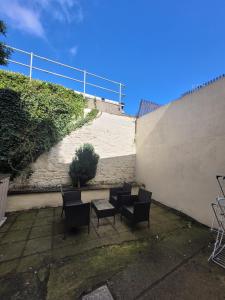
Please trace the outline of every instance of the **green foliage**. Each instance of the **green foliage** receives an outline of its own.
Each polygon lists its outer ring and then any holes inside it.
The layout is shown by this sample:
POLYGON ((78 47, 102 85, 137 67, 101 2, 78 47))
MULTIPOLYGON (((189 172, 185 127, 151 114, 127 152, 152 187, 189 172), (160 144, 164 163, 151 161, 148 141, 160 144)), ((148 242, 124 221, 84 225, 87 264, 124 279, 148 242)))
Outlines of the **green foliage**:
MULTIPOLYGON (((3 42, 0 42, 0 65, 7 65, 7 59, 9 58, 12 51, 8 48, 7 48, 3 42)), ((4 22, 0 20, 0 34, 5 35, 6 35, 6 26, 4 22)))
POLYGON ((77 150, 76 150, 74 159, 70 165, 70 168, 69 173, 72 180, 72 182, 73 186, 77 186, 79 187, 84 185, 90 180, 95 177, 97 169, 98 159, 99 161, 99 155, 95 153, 94 148, 91 144, 84 144, 84 145, 77 150))
POLYGON ((28 77, 15 73, 0 71, 0 137, 1 141, 0 146, 0 171, 6 173, 10 173, 15 176, 27 167, 32 162, 36 160, 39 155, 48 150, 56 143, 75 128, 81 126, 92 117, 97 112, 92 112, 82 119, 86 102, 82 96, 75 93, 71 90, 67 89, 62 86, 34 80, 30 82, 28 77))
POLYGON ((75 126, 76 128, 80 128, 84 125, 90 122, 95 119, 99 111, 97 110, 99 109, 94 108, 96 109, 93 109, 88 113, 87 114, 85 117, 79 120, 78 121, 75 126))

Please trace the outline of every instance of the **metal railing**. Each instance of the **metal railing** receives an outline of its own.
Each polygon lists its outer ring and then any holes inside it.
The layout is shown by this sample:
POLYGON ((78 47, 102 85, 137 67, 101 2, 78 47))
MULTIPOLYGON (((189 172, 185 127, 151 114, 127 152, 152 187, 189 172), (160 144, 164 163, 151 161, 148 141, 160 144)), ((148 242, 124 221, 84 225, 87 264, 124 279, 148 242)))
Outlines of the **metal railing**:
POLYGON ((9 176, 4 176, 0 175, 0 227, 6 220, 5 213, 6 209, 6 205, 8 189, 9 185, 9 176))
POLYGON ((27 68, 29 69, 29 77, 31 81, 33 77, 33 70, 35 70, 50 74, 56 76, 73 81, 80 83, 83 87, 82 91, 78 91, 85 95, 87 92, 87 86, 89 86, 109 92, 118 95, 119 101, 121 104, 122 99, 125 95, 123 92, 125 85, 119 82, 109 79, 87 71, 53 60, 36 54, 32 52, 28 52, 8 45, 6 46, 14 52, 24 53, 22 54, 28 55, 29 59, 29 64, 16 60, 12 59, 8 59, 7 61, 27 68), (68 76, 39 67, 34 65, 35 59, 46 61, 54 64, 60 66, 76 71, 82 74, 83 78, 82 80, 80 79, 68 76), (93 77, 112 84, 115 84, 117 88, 113 89, 103 86, 89 82, 88 79, 91 77, 93 77))
POLYGON ((137 117, 140 117, 144 115, 154 111, 162 106, 162 105, 159 104, 151 101, 145 100, 141 100, 139 107, 138 114, 137 112, 137 117))

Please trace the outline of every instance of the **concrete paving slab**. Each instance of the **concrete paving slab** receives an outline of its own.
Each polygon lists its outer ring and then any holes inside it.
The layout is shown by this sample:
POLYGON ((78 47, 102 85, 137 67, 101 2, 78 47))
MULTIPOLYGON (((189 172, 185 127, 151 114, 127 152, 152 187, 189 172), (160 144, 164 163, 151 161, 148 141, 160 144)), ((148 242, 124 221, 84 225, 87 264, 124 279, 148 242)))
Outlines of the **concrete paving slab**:
POLYGON ((17 212, 17 221, 29 221, 29 220, 33 221, 34 219, 35 217, 36 219, 37 212, 36 210, 32 210, 30 211, 22 212, 18 214, 17 212))
POLYGON ((53 231, 52 224, 49 225, 40 226, 36 226, 32 227, 29 238, 31 239, 39 237, 50 236, 52 235, 52 229, 53 231))
POLYGON ((22 253, 26 243, 27 242, 23 241, 21 242, 9 243, 0 245, 0 262, 1 262, 13 259, 18 258, 20 257, 22 253))
POLYGON ((13 260, 5 262, 0 263, 0 278, 7 275, 8 277, 9 273, 14 273, 16 271, 17 265, 18 265, 20 260, 18 259, 13 259, 13 260))
POLYGON ((1 226, 0 227, 0 233, 4 233, 10 228, 12 224, 10 222, 8 223, 6 219, 6 222, 1 226))
POLYGON ((23 257, 20 259, 16 270, 18 273, 25 272, 35 272, 40 269, 40 268, 50 264, 52 261, 52 256, 51 251, 46 251, 46 252, 39 254, 40 253, 36 254, 30 255, 23 257))
POLYGON ((42 237, 29 240, 26 245, 24 252, 24 255, 28 255, 43 252, 51 249, 52 237, 50 236, 46 237, 42 237))
MULTIPOLYGON (((117 215, 115 227, 110 219, 102 219, 98 230, 96 215, 92 215, 90 235, 88 235, 86 227, 68 232, 66 241, 63 239, 64 221, 60 216, 62 207, 51 209, 43 209, 39 211, 34 210, 8 214, 9 220, 0 230, 0 239, 7 242, 0 244, 0 299, 35 299, 59 300, 64 299, 71 300, 78 299, 103 285, 107 285, 110 291, 115 299, 164 299, 168 287, 168 297, 186 298, 188 294, 182 293, 186 282, 189 290, 193 290, 193 296, 200 298, 199 288, 204 282, 208 289, 202 287, 202 296, 209 300, 209 295, 213 295, 213 285, 207 284, 210 280, 222 291, 214 294, 218 300, 225 291, 223 283, 224 279, 222 271, 214 264, 207 262, 211 238, 209 231, 204 227, 178 215, 169 210, 158 206, 152 205, 150 229, 147 228, 146 223, 140 224, 133 229, 125 221, 121 223, 117 215), (190 280, 195 266, 199 277, 194 280, 190 280), (208 253, 203 252, 206 248, 208 253), (176 280, 180 284, 175 284, 176 280)), ((195 299, 190 293, 190 299, 195 299)))
POLYGON ((52 208, 47 208, 43 209, 39 209, 37 214, 37 218, 49 218, 53 217, 54 209, 52 208))
POLYGON ((0 244, 9 243, 20 241, 25 241, 27 239, 30 229, 25 229, 21 230, 15 230, 8 231, 0 241, 0 244))
POLYGON ((82 300, 113 300, 113 298, 107 286, 105 285, 104 285, 100 287, 88 294, 82 297, 82 300))
POLYGON ((18 221, 16 220, 12 225, 10 228, 10 230, 22 230, 31 228, 33 224, 33 220, 31 219, 24 221, 18 221))
POLYGON ((209 300, 216 299, 221 300, 225 298, 225 274, 223 269, 218 267, 214 264, 208 263, 207 258, 208 255, 202 252, 196 256, 183 265, 172 273, 167 276, 155 286, 154 286, 144 293, 139 299, 143 300, 158 299, 165 299, 166 294, 166 299, 171 300, 181 299, 183 300, 196 299, 200 299, 209 300))
POLYGON ((35 220, 34 224, 32 225, 35 226, 39 226, 37 227, 47 225, 52 225, 53 221, 54 221, 53 217, 44 217, 38 218, 38 216, 35 220))

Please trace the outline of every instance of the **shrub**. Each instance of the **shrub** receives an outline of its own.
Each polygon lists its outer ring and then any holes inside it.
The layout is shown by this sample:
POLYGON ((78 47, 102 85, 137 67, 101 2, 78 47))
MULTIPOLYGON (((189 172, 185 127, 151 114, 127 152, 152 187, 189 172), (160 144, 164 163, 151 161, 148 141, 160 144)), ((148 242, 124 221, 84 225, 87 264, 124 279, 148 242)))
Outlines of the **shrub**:
POLYGON ((98 159, 99 161, 99 155, 95 153, 94 148, 91 144, 85 144, 79 148, 75 153, 75 156, 70 165, 69 175, 71 176, 73 186, 75 186, 79 187, 84 185, 90 180, 95 177, 97 169, 98 159))
MULTIPOLYGON (((11 50, 7 47, 6 46, 3 42, 0 42, 0 65, 7 65, 7 60, 10 56, 10 55, 12 52, 12 50, 11 50)), ((6 33, 6 27, 5 23, 1 20, 0 21, 0 35, 4 35, 5 37, 6 33)))
POLYGON ((4 173, 10 173, 15 176, 28 167, 30 163, 36 160, 39 155, 48 150, 56 143, 75 128, 81 120, 86 102, 82 96, 77 94, 72 90, 67 89, 59 85, 44 82, 36 80, 29 81, 29 78, 23 75, 4 71, 0 71, 0 169, 4 173))

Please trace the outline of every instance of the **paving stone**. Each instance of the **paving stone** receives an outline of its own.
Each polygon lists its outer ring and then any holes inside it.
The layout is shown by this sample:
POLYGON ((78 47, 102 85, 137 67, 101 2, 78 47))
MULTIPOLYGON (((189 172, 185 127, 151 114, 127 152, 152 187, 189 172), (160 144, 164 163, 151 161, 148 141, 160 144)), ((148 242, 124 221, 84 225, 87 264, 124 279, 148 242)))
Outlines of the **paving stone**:
POLYGON ((27 229, 31 227, 32 227, 33 221, 32 219, 28 219, 30 220, 22 221, 18 221, 16 220, 12 225, 10 228, 10 230, 20 230, 27 229))
POLYGON ((60 218, 61 220, 62 207, 59 207, 55 208, 54 214, 55 218, 55 219, 59 219, 60 218))
POLYGON ((27 243, 24 251, 24 255, 28 255, 45 251, 50 250, 51 246, 51 236, 49 237, 42 237, 29 240, 27 243))
POLYGON ((6 214, 7 219, 7 223, 12 223, 17 219, 18 213, 13 213, 11 214, 6 214))
POLYGON ((24 240, 23 242, 19 242, 3 244, 0 247, 0 262, 16 258, 20 257, 24 248, 26 242, 24 240))
POLYGON ((50 300, 79 299, 106 282, 114 298, 128 300, 137 297, 141 299, 166 299, 201 299, 219 299, 223 299, 225 293, 224 280, 224 270, 212 263, 206 262, 210 253, 197 254, 203 247, 207 247, 210 240, 210 233, 205 228, 177 215, 166 209, 153 205, 151 212, 150 230, 145 223, 140 223, 133 230, 127 222, 120 223, 119 216, 116 216, 116 226, 113 225, 111 218, 101 219, 99 228, 97 229, 97 217, 93 214, 91 219, 92 223, 91 231, 88 235, 86 226, 67 233, 67 239, 63 241, 64 221, 60 216, 61 208, 53 209, 42 209, 33 226, 35 211, 31 211, 30 215, 26 217, 29 212, 20 212, 15 215, 8 214, 9 219, 0 230, 0 237, 3 241, 6 236, 8 242, 0 245, 0 299, 45 299, 50 300), (27 242, 18 241, 26 236, 31 228, 31 233, 27 242), (187 293, 193 289, 193 297, 188 298, 192 293, 187 293), (186 259, 190 258, 190 265, 186 259))
POLYGON ((53 222, 53 217, 44 217, 38 218, 38 216, 35 220, 34 224, 33 225, 34 227, 37 226, 51 225, 53 222))
POLYGON ((36 217, 37 213, 37 211, 33 210, 31 211, 23 212, 19 214, 18 215, 16 220, 19 221, 29 221, 33 222, 36 217))
POLYGON ((117 218, 116 221, 115 225, 114 223, 113 225, 119 233, 124 232, 130 231, 131 229, 131 227, 125 222, 121 222, 120 218, 117 218))
POLYGON ((22 230, 9 230, 5 235, 3 239, 2 238, 0 244, 7 243, 15 242, 20 241, 24 241, 26 240, 30 229, 26 229, 22 230))
POLYGON ((142 255, 142 251, 147 247, 144 243, 139 244, 135 243, 134 245, 131 244, 115 245, 108 247, 100 247, 96 249, 96 245, 91 251, 77 253, 76 255, 67 257, 66 259, 61 258, 51 269, 48 285, 48 299, 80 299, 80 295, 85 294, 101 282, 105 282, 109 278, 130 263, 136 256, 142 255), (58 289, 54 289, 56 285, 58 289))
POLYGON ((56 235, 59 234, 64 233, 65 229, 65 227, 64 220, 60 218, 59 220, 55 220, 54 224, 53 225, 54 234, 56 235))
POLYGON ((82 300, 113 300, 113 298, 107 286, 105 285, 103 286, 102 286, 88 294, 82 297, 82 300))
POLYGON ((66 233, 66 237, 65 238, 64 234, 55 235, 53 241, 53 246, 54 248, 63 247, 66 245, 76 244, 85 243, 90 240, 99 238, 94 229, 92 228, 90 228, 90 230, 89 235, 86 227, 81 229, 82 228, 72 230, 66 233))
POLYGON ((96 229, 97 234, 101 237, 106 237, 106 236, 108 237, 113 235, 117 235, 118 236, 119 234, 114 227, 110 224, 105 224, 107 225, 100 224, 98 228, 97 226, 96 229))
POLYGON ((0 244, 1 242, 1 241, 3 237, 6 233, 7 232, 0 232, 0 244))
MULTIPOLYGON (((110 221, 111 218, 103 218, 99 219, 99 227, 102 226, 109 225, 111 224, 110 221)), ((93 216, 92 214, 91 221, 92 223, 96 228, 98 224, 98 220, 96 216, 95 215, 93 216)))
POLYGON ((6 219, 6 222, 1 226, 0 227, 0 233, 4 233, 5 232, 10 228, 12 224, 9 222, 8 223, 6 219))
POLYGON ((137 259, 131 261, 127 268, 126 268, 119 273, 112 277, 108 283, 110 289, 116 297, 116 299, 128 299, 126 300, 135 299, 139 295, 141 291, 146 289, 150 285, 158 280, 175 267, 179 265, 184 257, 173 251, 171 251, 169 247, 162 248, 159 244, 153 245, 149 248, 148 254, 142 255, 137 259))
POLYGON ((100 246, 102 246, 101 241, 102 240, 96 239, 92 240, 89 240, 84 243, 80 243, 70 244, 66 246, 53 249, 53 258, 56 259, 61 259, 66 257, 73 256, 78 254, 83 253, 86 251, 88 251, 100 246))
POLYGON ((15 259, 15 260, 5 262, 1 262, 0 265, 0 277, 2 277, 9 274, 10 273, 14 272, 16 269, 19 262, 19 259, 15 259))
POLYGON ((50 251, 46 251, 46 252, 39 254, 35 254, 24 257, 21 258, 18 265, 17 270, 17 272, 34 272, 42 267, 43 267, 50 264, 52 261, 52 256, 50 251))
POLYGON ((225 298, 225 278, 224 269, 218 267, 214 264, 208 263, 207 259, 208 255, 201 253, 199 255, 192 259, 161 281, 155 286, 151 288, 144 293, 140 299, 144 300, 153 299, 164 299, 166 294, 166 299, 172 300, 175 299, 189 300, 190 299, 203 299, 207 300, 216 299, 221 299, 221 300, 225 298))
POLYGON ((37 274, 28 272, 26 273, 18 273, 10 274, 10 276, 7 276, 0 278, 0 299, 6 300, 10 299, 11 300, 36 300, 45 299, 45 293, 46 295, 45 288, 45 283, 41 283, 38 278, 37 274))
POLYGON ((42 226, 38 226, 32 227, 31 232, 29 237, 30 239, 44 236, 51 236, 52 234, 52 225, 46 225, 42 226))
POLYGON ((54 209, 55 208, 46 208, 42 209, 39 209, 38 211, 37 218, 49 218, 53 217, 54 209))

